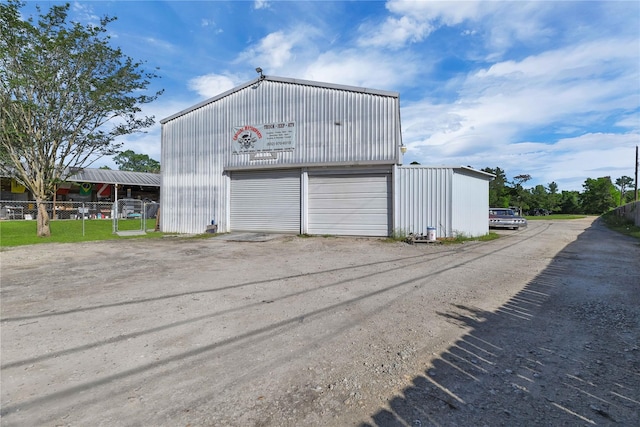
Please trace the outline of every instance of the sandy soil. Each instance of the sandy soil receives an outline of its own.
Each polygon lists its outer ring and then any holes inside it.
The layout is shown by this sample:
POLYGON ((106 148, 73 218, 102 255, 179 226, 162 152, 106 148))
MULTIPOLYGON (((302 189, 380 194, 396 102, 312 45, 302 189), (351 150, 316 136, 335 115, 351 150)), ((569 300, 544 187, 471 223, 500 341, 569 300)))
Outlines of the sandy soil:
POLYGON ((2 426, 220 426, 388 426, 637 425, 640 409, 640 244, 612 232, 591 218, 571 221, 535 221, 525 230, 500 232, 504 237, 491 242, 449 245, 389 243, 374 239, 281 237, 255 242, 203 239, 136 240, 65 245, 47 244, 1 251, 1 419, 2 426))

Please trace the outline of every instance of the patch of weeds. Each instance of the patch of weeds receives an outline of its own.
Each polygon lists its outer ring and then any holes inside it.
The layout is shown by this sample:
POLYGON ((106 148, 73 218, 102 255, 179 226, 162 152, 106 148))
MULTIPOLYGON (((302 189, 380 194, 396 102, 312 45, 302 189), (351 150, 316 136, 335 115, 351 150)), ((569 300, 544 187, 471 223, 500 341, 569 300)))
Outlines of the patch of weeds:
POLYGON ((218 236, 223 233, 199 233, 201 234, 196 234, 188 236, 188 238, 195 239, 205 239, 214 237, 218 236))
POLYGON ((640 240, 640 227, 636 226, 633 222, 629 220, 624 217, 617 215, 612 211, 601 216, 601 218, 608 228, 615 231, 628 236, 633 237, 640 240))
POLYGON ((394 229, 389 237, 385 238, 383 242, 393 243, 394 242, 403 242, 407 241, 408 234, 405 230, 399 229, 394 229))
POLYGON ((438 242, 439 241, 445 244, 460 244, 465 242, 474 241, 489 241, 497 239, 501 236, 497 233, 493 232, 490 232, 482 236, 476 236, 472 237, 467 235, 464 233, 454 233, 453 237, 438 238, 438 242))

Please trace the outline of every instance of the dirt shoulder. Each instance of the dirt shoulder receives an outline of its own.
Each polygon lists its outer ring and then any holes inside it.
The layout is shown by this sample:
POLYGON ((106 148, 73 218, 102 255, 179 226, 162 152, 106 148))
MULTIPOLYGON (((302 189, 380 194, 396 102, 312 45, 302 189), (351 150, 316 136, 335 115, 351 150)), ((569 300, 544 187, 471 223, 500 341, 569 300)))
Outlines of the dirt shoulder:
POLYGON ((640 247, 636 241, 611 232, 592 219, 571 221, 536 221, 520 232, 505 231, 498 241, 452 245, 386 243, 373 239, 351 239, 283 237, 261 242, 173 239, 32 246, 1 252, 1 425, 252 425, 257 426, 308 425, 502 425, 525 424, 548 425, 633 425, 640 411, 640 305, 640 247))

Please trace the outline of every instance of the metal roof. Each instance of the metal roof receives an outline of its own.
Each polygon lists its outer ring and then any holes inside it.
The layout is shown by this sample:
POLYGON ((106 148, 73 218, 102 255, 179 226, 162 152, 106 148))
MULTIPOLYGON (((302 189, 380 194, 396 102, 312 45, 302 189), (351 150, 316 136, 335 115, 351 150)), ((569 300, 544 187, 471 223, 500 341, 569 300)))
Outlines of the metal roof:
POLYGON ((360 87, 305 80, 272 76, 263 76, 236 87, 199 103, 172 115, 164 119, 160 120, 161 125, 165 123, 216 101, 248 87, 259 85, 263 81, 268 81, 316 87, 339 90, 371 94, 375 95, 399 98, 399 93, 397 92, 365 88, 360 87))
POLYGON ((404 165, 400 166, 401 168, 412 169, 450 169, 458 171, 467 173, 475 176, 479 178, 491 181, 495 179, 495 175, 481 170, 475 169, 469 166, 447 166, 445 165, 439 166, 419 165, 413 164, 408 165, 404 165))
POLYGON ((161 187, 161 174, 137 172, 115 170, 101 169, 84 168, 79 171, 69 176, 66 181, 78 182, 135 185, 153 187, 161 187))

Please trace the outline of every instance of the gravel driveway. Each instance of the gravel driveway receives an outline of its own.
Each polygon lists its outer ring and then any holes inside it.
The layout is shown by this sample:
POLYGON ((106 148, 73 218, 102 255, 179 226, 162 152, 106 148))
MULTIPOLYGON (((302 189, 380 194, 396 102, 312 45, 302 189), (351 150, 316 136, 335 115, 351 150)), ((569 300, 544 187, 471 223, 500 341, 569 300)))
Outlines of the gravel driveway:
POLYGON ((504 236, 491 242, 450 245, 389 243, 374 239, 279 237, 240 242, 221 238, 141 240, 72 244, 46 244, 1 251, 1 422, 3 426, 298 426, 637 425, 640 409, 640 244, 608 230, 593 218, 569 221, 530 221, 527 230, 499 232, 504 236))

